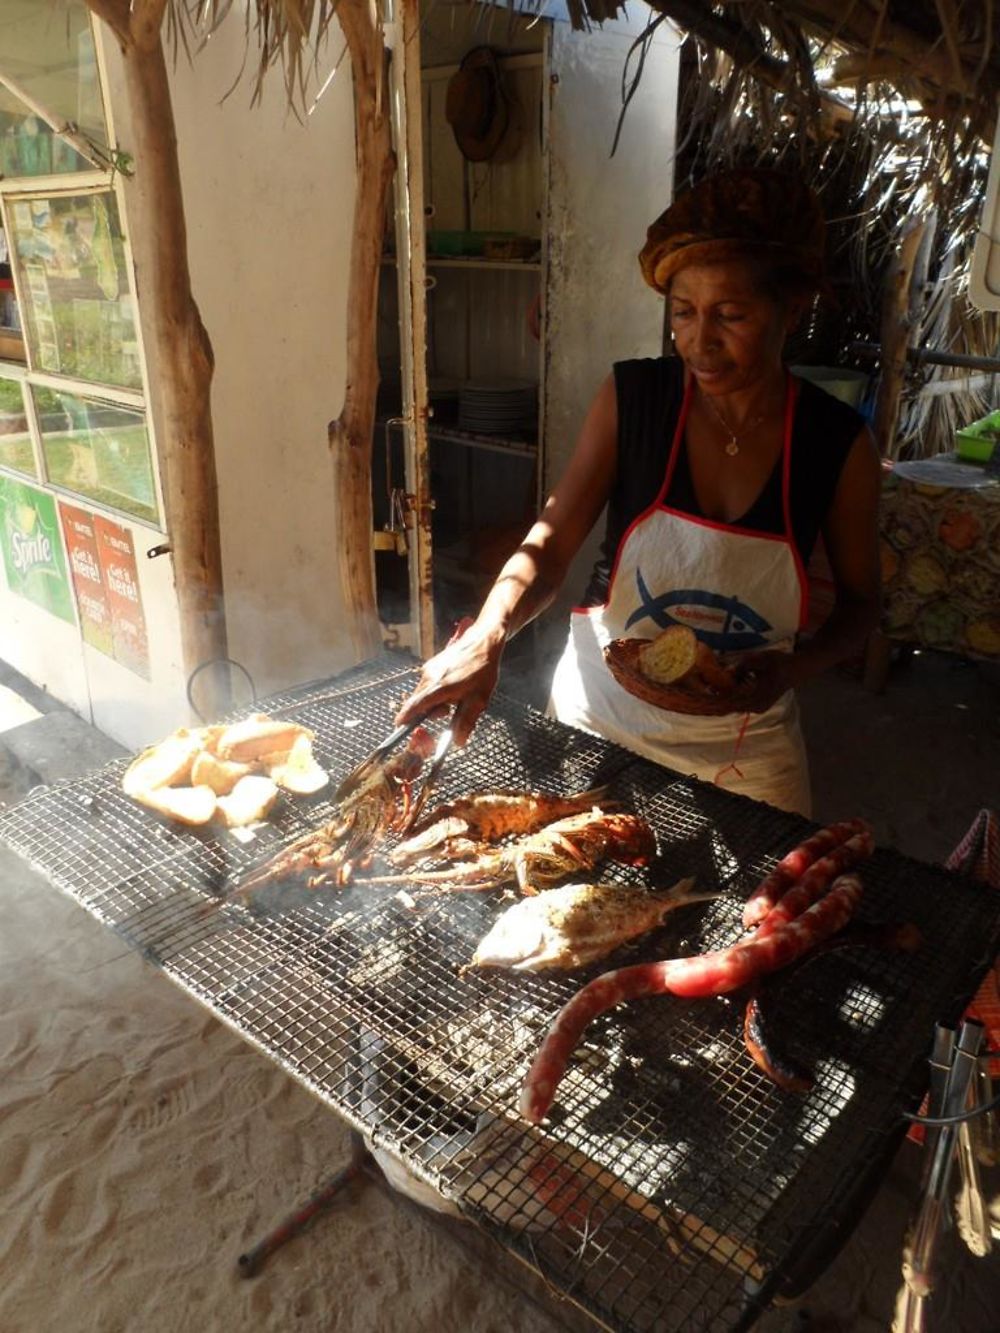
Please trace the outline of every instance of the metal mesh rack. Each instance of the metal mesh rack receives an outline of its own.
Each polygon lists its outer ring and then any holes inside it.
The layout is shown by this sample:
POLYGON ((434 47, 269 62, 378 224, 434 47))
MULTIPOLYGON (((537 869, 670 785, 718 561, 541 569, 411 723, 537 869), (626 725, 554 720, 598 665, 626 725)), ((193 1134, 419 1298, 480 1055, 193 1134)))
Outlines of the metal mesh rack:
MULTIPOLYGON (((740 998, 686 1001, 668 997, 638 1001, 607 1013, 587 1030, 544 1128, 529 1128, 516 1115, 519 1082, 554 1014, 582 983, 609 963, 564 977, 462 971, 498 910, 498 893, 452 894, 408 905, 389 887, 308 890, 293 884, 270 886, 244 901, 224 897, 254 862, 331 814, 330 797, 288 798, 250 843, 229 832, 172 827, 122 795, 120 761, 83 780, 37 791, 0 818, 0 839, 350 1121, 375 1146, 385 1148, 605 1326, 625 1330, 725 1330, 746 1327, 802 1261, 850 1224, 858 1183, 893 1149, 923 1087, 927 1045, 934 1021, 956 1017, 1000 943, 1000 897, 961 877, 880 849, 864 868, 863 919, 914 921, 926 942, 917 954, 882 955, 864 947, 823 957, 773 989, 783 1042, 815 1069, 815 1088, 804 1097, 780 1092, 744 1053, 740 998)), ((658 831, 659 860, 646 871, 612 868, 602 873, 668 884, 689 873, 721 898, 671 915, 664 927, 616 955, 615 963, 721 947, 739 935, 741 903, 756 882, 809 828, 808 822, 672 773, 498 697, 465 750, 448 760, 436 796, 495 787, 572 791, 603 783, 658 831)), ((349 770, 391 726, 393 710, 415 681, 410 663, 383 659, 335 680, 273 697, 256 706, 313 728, 317 757, 336 776, 349 770)))

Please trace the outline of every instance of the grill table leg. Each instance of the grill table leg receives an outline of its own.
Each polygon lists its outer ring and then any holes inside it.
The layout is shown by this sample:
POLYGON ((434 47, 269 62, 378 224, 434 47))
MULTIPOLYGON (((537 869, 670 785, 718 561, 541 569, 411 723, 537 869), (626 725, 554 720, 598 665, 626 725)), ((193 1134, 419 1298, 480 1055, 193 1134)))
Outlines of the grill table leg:
POLYGON ((289 1240, 303 1232, 319 1214, 331 1206, 347 1186, 361 1174, 370 1158, 360 1135, 352 1134, 352 1154, 350 1162, 314 1193, 302 1207, 289 1216, 250 1250, 238 1257, 238 1271, 243 1278, 255 1276, 269 1257, 289 1240))

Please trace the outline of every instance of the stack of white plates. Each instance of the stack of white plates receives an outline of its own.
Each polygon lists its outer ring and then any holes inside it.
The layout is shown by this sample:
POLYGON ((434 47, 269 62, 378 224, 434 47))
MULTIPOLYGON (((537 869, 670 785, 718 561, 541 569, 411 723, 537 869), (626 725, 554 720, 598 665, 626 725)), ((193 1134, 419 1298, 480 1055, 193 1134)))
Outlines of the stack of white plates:
POLYGON ((537 420, 537 385, 531 381, 511 380, 497 380, 489 382, 477 381, 464 383, 459 394, 459 428, 474 433, 505 435, 535 430, 537 420))

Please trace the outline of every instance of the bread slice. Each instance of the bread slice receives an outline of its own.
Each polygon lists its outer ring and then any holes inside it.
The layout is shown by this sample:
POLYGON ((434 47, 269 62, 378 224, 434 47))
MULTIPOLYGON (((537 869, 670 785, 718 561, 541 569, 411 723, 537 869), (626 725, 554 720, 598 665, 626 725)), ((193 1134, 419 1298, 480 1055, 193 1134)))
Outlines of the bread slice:
POLYGON ((253 765, 246 763, 240 763, 220 759, 206 750, 201 752, 196 758, 191 769, 191 782, 195 785, 207 785, 218 795, 226 795, 231 792, 239 780, 253 772, 253 765))
POLYGON ((228 795, 219 796, 215 804, 215 817, 229 828, 241 827, 264 820, 273 806, 278 794, 278 787, 270 778, 259 775, 249 775, 241 778, 228 795))
POLYGON ((694 632, 686 627, 678 625, 668 628, 639 649, 639 665, 642 672, 648 679, 658 684, 672 684, 684 678, 697 664, 699 642, 694 632))
POLYGON ((129 766, 122 778, 121 785, 126 795, 139 800, 144 792, 189 783, 193 763, 201 748, 201 740, 199 736, 184 729, 180 729, 157 744, 144 750, 129 766))
POLYGON ((277 755, 287 755, 298 736, 305 734, 312 738, 313 732, 297 723, 270 719, 262 715, 256 716, 228 726, 215 743, 215 752, 219 758, 236 762, 253 762, 267 757, 271 762, 277 755))
POLYGON ((145 789, 135 793, 134 798, 141 804, 173 820, 187 825, 196 826, 207 824, 215 814, 217 799, 215 792, 209 786, 180 786, 145 789))
POLYGON ((684 626, 672 626, 640 648, 638 655, 640 672, 650 680, 659 685, 684 684, 696 688, 703 687, 714 692, 731 692, 735 686, 735 678, 731 670, 722 664, 711 648, 700 640, 693 631, 684 626))
POLYGON ((312 749, 312 738, 304 733, 296 739, 287 755, 268 767, 269 776, 282 788, 296 794, 311 795, 325 787, 329 781, 329 774, 315 760, 312 749))

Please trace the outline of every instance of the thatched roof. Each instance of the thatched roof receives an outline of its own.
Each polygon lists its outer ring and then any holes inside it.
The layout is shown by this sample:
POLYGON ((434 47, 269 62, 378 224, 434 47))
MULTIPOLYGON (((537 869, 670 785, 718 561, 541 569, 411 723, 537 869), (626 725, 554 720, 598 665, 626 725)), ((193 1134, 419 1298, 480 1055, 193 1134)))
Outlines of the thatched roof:
MULTIPOLYGON (((968 264, 979 218, 1000 90, 1000 0, 647 0, 654 12, 651 28, 669 19, 689 35, 683 54, 677 184, 726 165, 769 164, 794 168, 818 189, 830 227, 832 274, 839 301, 817 310, 802 347, 802 359, 875 367, 851 351, 858 341, 878 344, 882 333, 881 287, 903 237, 915 224, 923 227, 909 314, 913 342, 941 351, 997 355, 1000 321, 971 310, 966 297, 968 264)), ((187 0, 165 0, 173 42, 192 48, 234 9, 241 10, 247 33, 247 64, 257 90, 268 68, 281 65, 291 106, 301 105, 312 58, 337 9, 335 0, 187 0)), ((901 432, 889 451, 930 453, 948 447, 955 425, 979 415, 996 401, 996 380, 939 367, 912 367, 905 389, 901 432)), ((585 29, 623 12, 626 0, 567 0, 573 25, 585 29)), ((625 105, 642 75, 644 42, 640 38, 623 78, 625 105)))
MULTIPOLYGON (((718 0, 648 0, 652 8, 699 39, 716 47, 768 85, 787 91, 794 88, 813 98, 817 93, 813 68, 817 54, 834 50, 832 81, 861 89, 882 82, 891 84, 930 116, 951 116, 958 110, 992 131, 1000 82, 1000 3, 996 0, 718 0)), ((609 18, 625 8, 624 0, 568 0, 573 25, 581 27, 609 18)))
MULTIPOLYGON (((829 223, 831 274, 837 299, 818 306, 797 350, 801 360, 879 370, 886 328, 882 293, 905 236, 920 228, 908 312, 904 313, 909 344, 945 353, 996 357, 1000 348, 1000 320, 971 309, 967 296, 968 267, 980 219, 1000 87, 1000 0, 717 0, 647 0, 655 12, 650 29, 669 18, 691 38, 683 47, 676 178, 678 187, 712 170, 738 165, 771 165, 793 170, 817 188, 829 223), (858 342, 876 348, 875 358, 858 353, 858 342)), ((906 374, 899 427, 883 441, 889 454, 930 454, 952 448, 954 429, 997 405, 1000 378, 953 368, 913 364, 906 374)), ((610 17, 622 7, 619 0, 569 0, 575 23, 584 28, 610 17)), ((624 83, 625 107, 642 74, 642 55, 649 32, 637 44, 624 83)))

